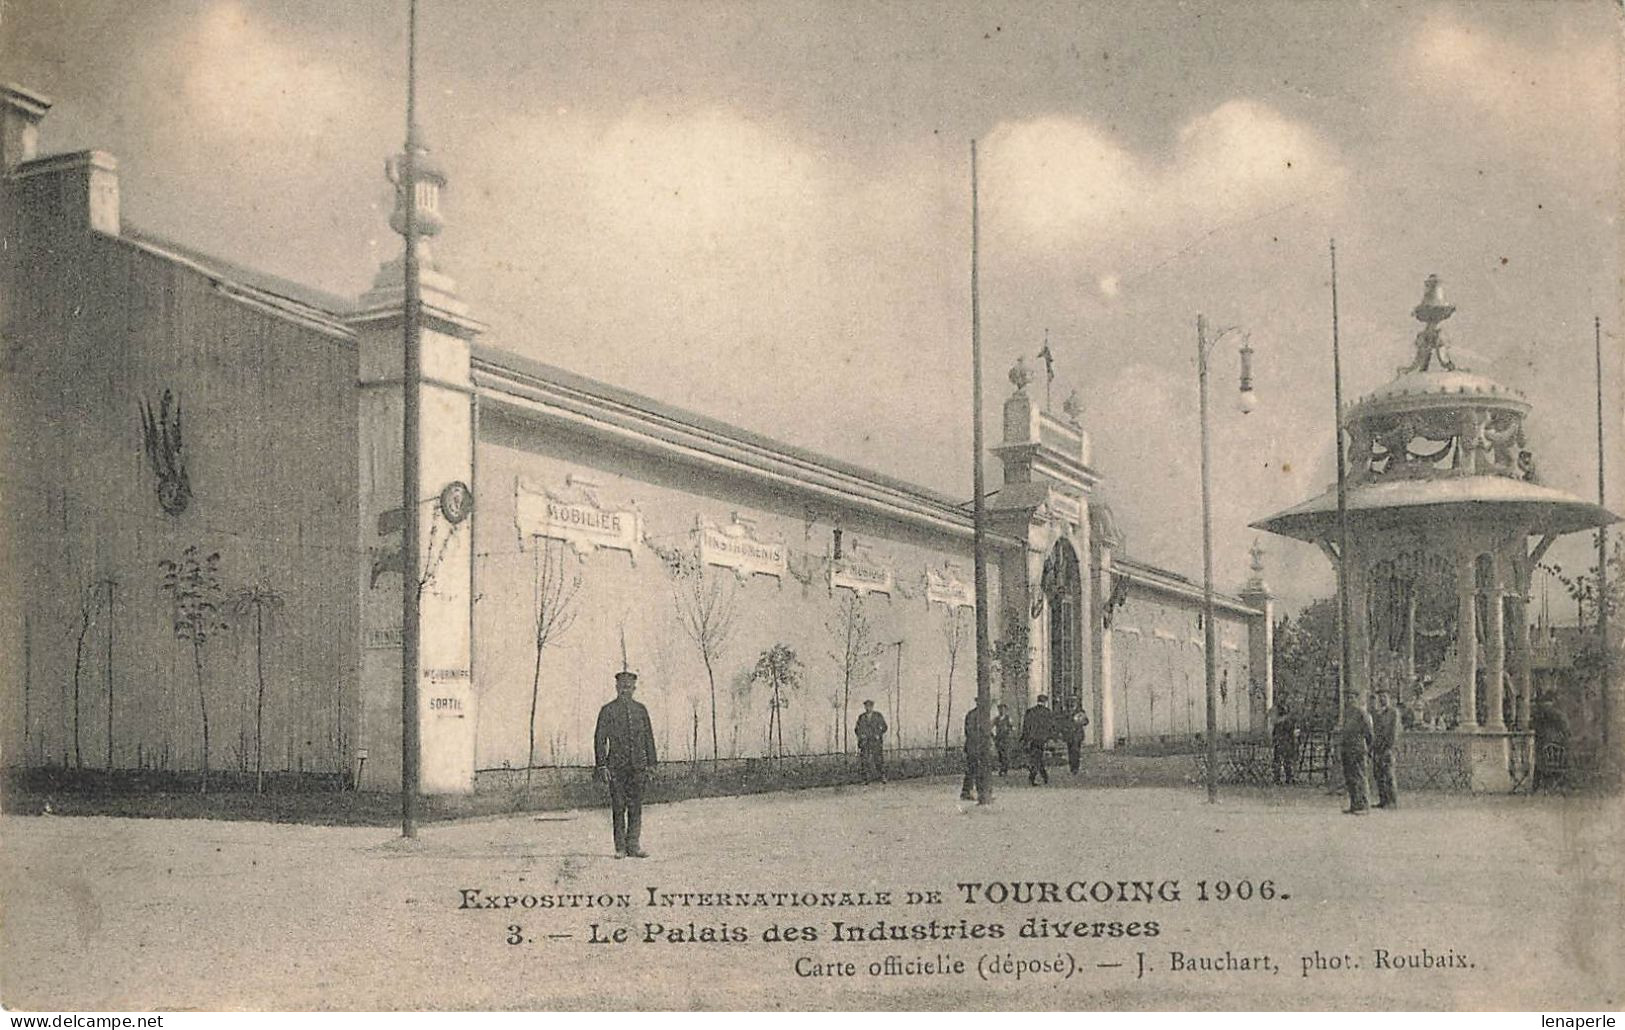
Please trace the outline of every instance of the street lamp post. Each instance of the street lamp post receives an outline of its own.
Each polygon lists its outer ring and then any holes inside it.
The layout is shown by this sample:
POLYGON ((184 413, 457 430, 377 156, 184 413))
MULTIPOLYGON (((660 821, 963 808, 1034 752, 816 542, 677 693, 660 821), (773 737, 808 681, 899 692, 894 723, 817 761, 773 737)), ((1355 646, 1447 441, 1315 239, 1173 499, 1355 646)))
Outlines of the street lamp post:
MULTIPOLYGON (((1213 346, 1238 327, 1227 327, 1219 330, 1211 342, 1207 338, 1206 316, 1198 315, 1197 324, 1202 506, 1204 655, 1206 707, 1206 786, 1209 804, 1217 801, 1218 769, 1216 665, 1216 633, 1214 612, 1208 386, 1208 359, 1213 346)), ((1245 414, 1256 407, 1256 395, 1252 388, 1251 365, 1252 349, 1245 339, 1240 352, 1241 365, 1239 406, 1245 414)))

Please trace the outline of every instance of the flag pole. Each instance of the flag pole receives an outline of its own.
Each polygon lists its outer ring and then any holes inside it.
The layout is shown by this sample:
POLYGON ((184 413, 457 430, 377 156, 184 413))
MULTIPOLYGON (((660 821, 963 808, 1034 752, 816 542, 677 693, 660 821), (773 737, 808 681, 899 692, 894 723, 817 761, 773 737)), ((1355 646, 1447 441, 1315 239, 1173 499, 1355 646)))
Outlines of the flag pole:
MULTIPOLYGON (((971 197, 972 201, 971 288, 973 385, 973 484, 975 626, 977 695, 980 718, 986 722, 991 708, 991 652, 988 622, 988 590, 986 560, 986 513, 984 500, 982 374, 979 293, 979 220, 976 145, 974 138, 971 142, 971 197)), ((981 756, 976 782, 979 805, 991 802, 991 778, 988 774, 986 756, 981 756)))
POLYGON ((1332 342, 1334 381, 1334 438, 1336 454, 1338 530, 1339 535, 1337 581, 1339 608, 1339 629, 1341 668, 1338 681, 1337 710, 1334 714, 1334 724, 1341 720, 1353 681, 1353 649, 1351 635, 1352 620, 1349 576, 1350 558, 1350 539, 1347 504, 1346 463, 1342 424, 1342 393, 1335 238, 1330 243, 1332 342))
POLYGON ((416 163, 418 143, 415 113, 417 9, 416 0, 409 0, 409 18, 405 146, 400 187, 404 192, 403 431, 403 478, 402 501, 404 516, 402 602, 402 757, 401 768, 402 836, 416 838, 420 785, 419 662, 421 615, 419 552, 421 527, 418 500, 420 492, 420 433, 419 386, 421 367, 419 323, 421 304, 417 246, 416 163))

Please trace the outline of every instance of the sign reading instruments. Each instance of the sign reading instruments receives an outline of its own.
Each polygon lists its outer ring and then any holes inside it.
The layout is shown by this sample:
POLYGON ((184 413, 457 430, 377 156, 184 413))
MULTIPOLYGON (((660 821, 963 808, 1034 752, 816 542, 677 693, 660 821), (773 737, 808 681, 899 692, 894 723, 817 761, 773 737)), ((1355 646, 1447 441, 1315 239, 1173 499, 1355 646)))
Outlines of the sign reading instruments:
POLYGON ((570 545, 579 555, 586 556, 600 547, 624 551, 635 559, 637 545, 641 538, 640 520, 637 512, 604 509, 589 501, 572 501, 559 498, 518 479, 515 488, 515 521, 523 545, 525 540, 536 536, 560 540, 570 545))
POLYGON ((700 528, 701 558, 704 563, 733 569, 741 579, 757 574, 773 576, 782 582, 787 571, 787 551, 782 541, 759 541, 745 524, 735 523, 724 527, 705 524, 700 528))

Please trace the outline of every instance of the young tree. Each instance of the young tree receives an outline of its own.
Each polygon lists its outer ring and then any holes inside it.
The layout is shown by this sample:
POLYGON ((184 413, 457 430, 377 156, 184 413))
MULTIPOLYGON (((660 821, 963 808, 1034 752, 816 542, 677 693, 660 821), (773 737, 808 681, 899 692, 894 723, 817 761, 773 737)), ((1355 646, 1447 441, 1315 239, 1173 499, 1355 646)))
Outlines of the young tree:
POLYGON ((81 744, 81 682, 84 663, 84 654, 88 638, 96 623, 102 587, 100 582, 83 587, 79 592, 77 605, 78 615, 74 665, 72 683, 72 731, 74 764, 76 768, 83 768, 81 744))
POLYGON ((970 621, 966 615, 968 609, 954 607, 947 612, 942 627, 942 631, 948 658, 946 690, 946 709, 943 727, 943 747, 950 747, 953 724, 953 686, 958 658, 969 635, 970 621))
POLYGON ((826 626, 838 649, 829 655, 841 670, 842 704, 841 750, 847 752, 850 729, 850 704, 853 688, 861 689, 873 673, 875 659, 883 649, 874 642, 872 628, 864 612, 862 599, 853 594, 844 598, 826 626))
POLYGON ((783 757, 783 712, 789 705, 790 696, 802 686, 802 666, 794 651, 786 645, 778 644, 760 654, 752 676, 752 680, 767 684, 770 691, 768 732, 770 743, 776 738, 778 757, 783 757))
POLYGON ((203 739, 201 792, 206 794, 210 769, 210 727, 203 675, 203 651, 209 639, 229 628, 221 617, 222 588, 219 573, 220 553, 214 552, 200 558, 196 545, 184 549, 178 561, 166 559, 159 562, 163 576, 161 585, 172 601, 173 627, 177 639, 186 642, 190 647, 198 695, 203 739))
POLYGON ((242 587, 232 599, 232 612, 241 620, 253 615, 256 665, 255 754, 256 792, 263 793, 264 762, 263 757, 263 714, 266 688, 264 669, 264 627, 266 615, 282 609, 285 603, 284 598, 263 578, 258 582, 242 587))
POLYGON ((673 555, 666 563, 672 578, 673 603, 684 633, 698 650, 708 678, 713 763, 720 758, 716 672, 731 634, 737 610, 738 581, 734 575, 706 566, 697 551, 673 555))
POLYGON ((575 604, 582 582, 579 570, 567 570, 563 543, 546 539, 537 549, 534 557, 532 639, 534 651, 533 677, 528 728, 527 782, 536 763, 536 730, 540 680, 543 653, 546 647, 557 642, 573 625, 577 613, 575 604))

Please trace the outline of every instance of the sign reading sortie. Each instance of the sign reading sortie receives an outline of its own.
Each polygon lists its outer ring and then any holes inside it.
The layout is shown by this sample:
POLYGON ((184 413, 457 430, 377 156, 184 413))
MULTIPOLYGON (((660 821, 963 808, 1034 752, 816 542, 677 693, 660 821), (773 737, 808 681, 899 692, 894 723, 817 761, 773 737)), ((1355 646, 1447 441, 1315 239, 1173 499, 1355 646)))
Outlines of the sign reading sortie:
POLYGON ((974 586, 962 581, 951 568, 940 569, 927 569, 927 604, 942 603, 950 609, 975 607, 974 586))
POLYGON ((708 524, 701 526, 701 558, 704 563, 733 569, 741 579, 757 574, 772 576, 782 581, 787 570, 787 551, 782 541, 764 541, 755 538, 746 525, 736 523, 721 528, 708 524))
POLYGON ((535 488, 521 480, 516 480, 515 497, 515 523, 518 528, 522 546, 528 538, 536 536, 564 541, 584 557, 601 547, 624 551, 635 558, 637 544, 641 537, 640 519, 637 512, 604 509, 589 501, 571 501, 535 488))

